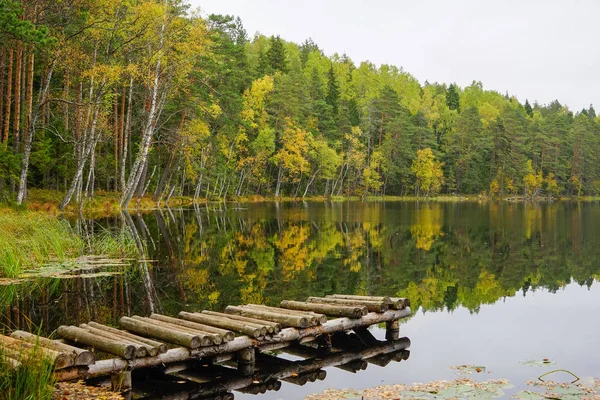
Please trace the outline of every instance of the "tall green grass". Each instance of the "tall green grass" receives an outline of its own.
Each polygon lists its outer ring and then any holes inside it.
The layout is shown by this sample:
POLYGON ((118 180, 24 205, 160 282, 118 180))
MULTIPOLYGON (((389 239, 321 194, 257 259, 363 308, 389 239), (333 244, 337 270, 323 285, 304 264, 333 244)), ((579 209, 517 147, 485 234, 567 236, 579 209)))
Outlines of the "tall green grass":
POLYGON ((51 399, 55 383, 52 366, 50 362, 40 355, 39 345, 36 345, 31 352, 23 353, 19 361, 19 365, 15 368, 0 347, 0 400, 47 400, 51 399))
POLYGON ((33 212, 19 212, 7 209, 0 209, 0 276, 12 278, 17 277, 22 269, 34 268, 51 259, 64 259, 81 254, 83 247, 83 242, 70 227, 67 221, 61 220, 54 216, 33 212))

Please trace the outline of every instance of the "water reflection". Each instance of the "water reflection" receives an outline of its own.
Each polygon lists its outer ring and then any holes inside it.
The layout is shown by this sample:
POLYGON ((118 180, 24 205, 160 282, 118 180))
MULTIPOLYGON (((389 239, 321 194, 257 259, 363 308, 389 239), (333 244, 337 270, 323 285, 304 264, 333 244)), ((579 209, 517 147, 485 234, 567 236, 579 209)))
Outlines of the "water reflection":
POLYGON ((410 354, 408 349, 410 342, 408 338, 380 341, 373 338, 367 330, 356 334, 335 334, 332 339, 333 349, 306 345, 296 345, 273 352, 258 354, 252 371, 245 373, 240 372, 235 362, 227 362, 221 365, 215 365, 204 359, 200 362, 189 362, 175 364, 149 371, 135 371, 132 398, 149 400, 168 399, 234 399, 233 391, 245 394, 263 394, 268 391, 279 391, 282 386, 282 381, 295 386, 301 386, 326 379, 327 373, 326 368, 336 367, 349 373, 358 373, 366 369, 370 363, 383 368, 392 362, 400 362, 409 358, 410 354))
POLYGON ((70 280, 43 280, 31 285, 0 288, 0 324, 5 328, 26 328, 28 324, 42 325, 44 331, 50 332, 61 324, 75 324, 92 319, 113 325, 121 315, 146 314, 155 311, 173 315, 182 310, 223 309, 226 305, 245 302, 275 304, 284 299, 302 300, 335 292, 357 294, 388 294, 411 298, 415 311, 419 306, 424 311, 454 310, 462 306, 476 314, 482 304, 492 304, 503 298, 544 288, 554 292, 572 281, 589 287, 599 276, 600 208, 597 203, 572 203, 566 202, 535 204, 510 203, 298 203, 231 205, 210 205, 187 210, 157 210, 144 214, 122 214, 111 218, 93 221, 80 218, 72 222, 85 235, 94 234, 95 227, 125 230, 132 234, 142 259, 117 276, 87 278, 83 276, 70 280))

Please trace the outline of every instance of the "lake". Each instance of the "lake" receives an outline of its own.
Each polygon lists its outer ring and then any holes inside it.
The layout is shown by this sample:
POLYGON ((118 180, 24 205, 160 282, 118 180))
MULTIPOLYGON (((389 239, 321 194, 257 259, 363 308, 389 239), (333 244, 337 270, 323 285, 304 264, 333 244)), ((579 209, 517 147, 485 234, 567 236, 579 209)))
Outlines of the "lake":
MULTIPOLYGON (((180 310, 223 309, 226 305, 251 302, 276 305, 283 299, 298 300, 335 293, 400 296, 410 298, 414 315, 402 322, 399 333, 412 341, 410 359, 381 368, 370 364, 368 369, 354 374, 335 368, 327 369, 327 379, 299 387, 284 382, 281 390, 260 395, 259 399, 294 399, 329 388, 353 387, 363 388, 386 384, 422 382, 458 377, 452 366, 462 364, 485 366, 485 371, 467 376, 474 379, 506 378, 516 385, 513 391, 523 388, 525 382, 553 369, 567 369, 581 377, 600 376, 600 243, 600 205, 596 202, 513 203, 503 202, 401 202, 326 202, 211 204, 193 209, 157 211, 92 220, 71 220, 72 225, 85 235, 105 229, 132 229, 141 250, 149 261, 136 262, 122 275, 66 279, 47 279, 18 288, 0 288, 17 292, 0 317, 2 326, 26 327, 28 318, 48 333, 61 324, 80 324, 92 319, 114 325, 122 315, 158 312, 175 316, 180 310), (552 365, 529 365, 525 361, 551 359, 552 365)), ((373 328, 374 335, 383 339, 385 329, 373 328)), ((235 399, 254 398, 258 396, 235 393, 235 399)))

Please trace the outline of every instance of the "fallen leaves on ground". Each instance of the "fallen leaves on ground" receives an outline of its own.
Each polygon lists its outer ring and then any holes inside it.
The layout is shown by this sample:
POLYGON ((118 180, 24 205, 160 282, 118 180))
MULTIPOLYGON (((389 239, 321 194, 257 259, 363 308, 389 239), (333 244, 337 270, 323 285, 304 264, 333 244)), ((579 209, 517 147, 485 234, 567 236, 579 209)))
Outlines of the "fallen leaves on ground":
POLYGON ((105 388, 85 385, 81 380, 77 382, 61 382, 56 385, 52 398, 52 400, 85 400, 89 399, 96 400, 124 400, 120 393, 113 392, 105 388))

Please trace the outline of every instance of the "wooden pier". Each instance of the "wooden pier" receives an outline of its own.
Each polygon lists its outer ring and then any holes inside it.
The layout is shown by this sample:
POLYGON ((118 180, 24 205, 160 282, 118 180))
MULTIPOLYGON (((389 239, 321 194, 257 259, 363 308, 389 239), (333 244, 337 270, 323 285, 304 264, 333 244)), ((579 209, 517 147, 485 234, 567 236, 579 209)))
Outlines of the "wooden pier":
POLYGON ((147 317, 135 316, 120 318, 120 329, 92 322, 78 326, 60 326, 57 331, 62 340, 45 339, 24 331, 15 331, 9 336, 0 336, 0 347, 10 364, 17 366, 24 354, 36 347, 38 352, 53 363, 55 377, 60 381, 105 377, 111 377, 113 388, 126 391, 132 388, 132 370, 161 366, 165 372, 194 382, 193 373, 178 369, 180 365, 201 360, 204 364, 235 363, 238 375, 225 385, 234 389, 245 388, 247 382, 263 382, 267 389, 271 380, 285 379, 297 382, 310 381, 324 375, 319 370, 326 366, 339 366, 343 368, 360 368, 363 364, 348 364, 370 358, 372 363, 379 356, 406 350, 410 343, 407 338, 399 339, 399 320, 410 315, 410 301, 401 298, 337 295, 331 295, 323 298, 309 297, 306 302, 282 301, 278 307, 251 304, 227 307, 223 313, 205 310, 198 312, 181 312, 177 318, 156 314, 147 317), (270 356, 264 352, 285 349, 307 359, 298 364, 277 360, 272 362, 286 365, 275 372, 260 371, 261 376, 256 376, 257 359, 263 361, 270 356), (386 342, 380 342, 374 339, 365 328, 386 322, 386 342), (345 352, 332 352, 333 347, 342 348, 345 352), (354 330, 352 335, 342 334, 354 330), (331 341, 335 337, 336 347, 331 341))

